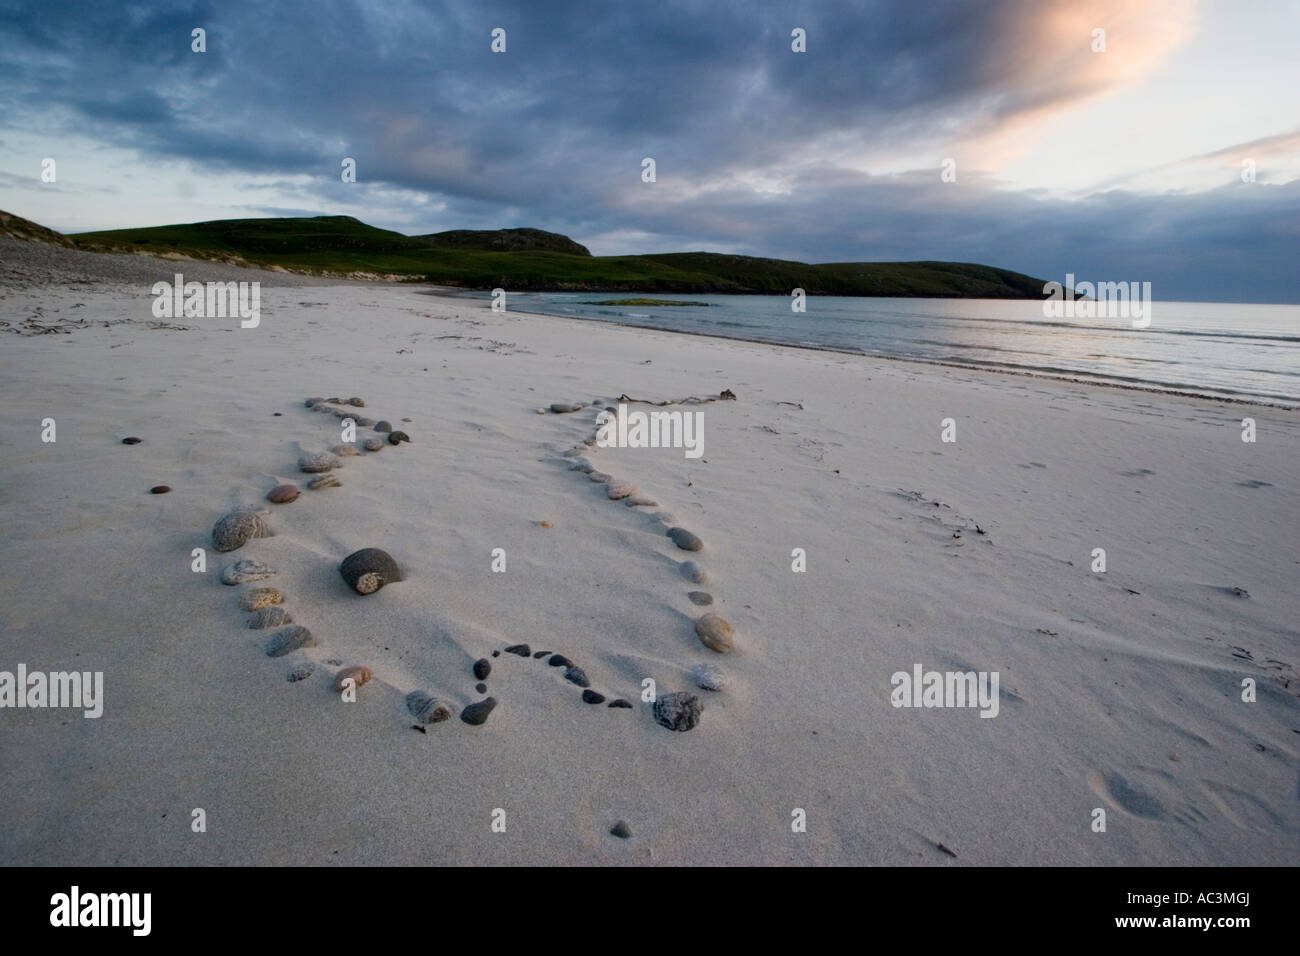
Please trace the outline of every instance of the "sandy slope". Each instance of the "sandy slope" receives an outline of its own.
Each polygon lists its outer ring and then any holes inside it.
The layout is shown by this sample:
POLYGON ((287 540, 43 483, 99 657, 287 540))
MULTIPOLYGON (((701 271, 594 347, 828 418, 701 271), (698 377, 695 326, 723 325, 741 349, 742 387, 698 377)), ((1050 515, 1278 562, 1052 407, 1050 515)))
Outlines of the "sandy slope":
POLYGON ((68 711, 0 710, 0 859, 14 863, 1153 863, 1295 864, 1300 830, 1297 797, 1300 413, 519 315, 393 286, 262 287, 262 326, 243 331, 231 320, 183 320, 188 330, 150 329, 148 284, 63 283, 50 277, 0 298, 0 319, 90 320, 70 335, 2 336, 0 668, 104 670, 107 702, 99 721, 68 711), (737 650, 721 658, 699 645, 678 551, 650 510, 623 507, 559 456, 591 431, 593 413, 537 415, 549 402, 713 394, 729 386, 739 400, 705 405, 705 458, 689 462, 679 450, 600 449, 592 458, 605 472, 632 479, 703 539, 715 609, 736 625, 737 650), (275 535, 189 570, 220 514, 298 475, 297 454, 339 442, 338 422, 302 407, 310 396, 364 396, 367 416, 405 423, 415 443, 344 461, 340 486, 271 509, 275 535), (479 729, 455 719, 415 733, 402 696, 424 687, 459 708, 477 699, 471 662, 517 640, 576 659, 600 692, 636 701, 634 711, 582 704, 577 689, 540 661, 501 655, 487 683, 501 706, 479 729), (239 556, 269 560, 292 613, 318 636, 318 648, 269 660, 218 571, 239 556), (890 674, 924 668, 1000 672, 1000 713, 890 707, 890 674), (707 659, 729 672, 731 688, 708 694, 699 727, 678 735, 656 725, 638 693, 646 676, 663 692, 691 689, 690 666, 707 659), (347 590, 336 570, 341 557, 366 545, 391 551, 407 579, 365 599, 347 590), (333 692, 330 660, 371 665, 377 677, 348 705, 333 692), (311 680, 285 682, 293 661, 321 662, 311 680), (1242 416, 1258 419, 1258 443, 1240 441, 1242 416), (1107 549, 1108 573, 1089 571, 1092 548, 1107 549), (1240 702, 1242 678, 1258 680, 1258 703, 1240 702), (957 420, 957 443, 940 442, 942 418, 957 420), (57 443, 39 441, 44 417, 57 419, 57 443), (1108 810, 1107 833, 1090 832, 1094 807, 1108 810), (794 547, 807 549, 807 573, 790 572, 794 547), (207 833, 189 830, 193 807, 206 809, 207 833), (490 571, 491 549, 506 549, 507 572, 490 571), (807 833, 791 832, 792 809, 807 811, 807 833), (607 834, 620 817, 633 829, 630 841, 607 834), (490 831, 493 809, 506 810, 506 833, 490 831))

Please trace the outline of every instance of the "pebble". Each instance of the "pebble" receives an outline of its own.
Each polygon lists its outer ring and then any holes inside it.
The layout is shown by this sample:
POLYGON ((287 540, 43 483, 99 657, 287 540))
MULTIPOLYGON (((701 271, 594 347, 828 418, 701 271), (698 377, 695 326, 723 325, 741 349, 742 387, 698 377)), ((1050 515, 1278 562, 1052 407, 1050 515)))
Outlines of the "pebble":
POLYGON ((306 662, 295 667, 288 673, 287 678, 288 682, 296 682, 304 680, 310 677, 314 672, 316 665, 312 662, 306 662))
POLYGON ((315 646, 315 639, 308 629, 299 625, 292 625, 275 633, 268 641, 266 645, 266 655, 270 657, 280 657, 300 648, 315 646))
POLYGON ((424 691, 414 691, 407 694, 405 699, 408 710, 415 718, 425 724, 441 722, 449 718, 451 714, 450 709, 439 701, 431 694, 424 691))
POLYGON ((276 588, 270 587, 252 588, 240 597, 240 609, 247 611, 256 611, 283 603, 283 595, 276 588))
POLYGON ((588 474, 589 480, 596 483, 606 483, 612 481, 613 479, 611 475, 597 471, 593 471, 588 474))
POLYGON ((681 692, 658 696, 653 707, 655 720, 661 725, 673 731, 682 732, 688 731, 697 725, 702 709, 699 699, 693 694, 681 692))
POLYGON ((403 431, 397 430, 390 433, 388 437, 389 444, 398 445, 403 442, 410 442, 411 440, 408 434, 403 431))
POLYGON ((718 653, 728 653, 733 647, 733 629, 728 621, 716 614, 706 614, 696 622, 695 629, 702 643, 710 649, 718 653))
POLYGON ((138 437, 131 436, 122 439, 121 443, 127 445, 133 445, 141 443, 143 441, 138 437))
POLYGON ((556 667, 569 666, 573 663, 569 659, 560 654, 554 654, 547 662, 549 666, 556 667))
POLYGON ((374 429, 376 432, 385 433, 392 431, 392 426, 387 420, 380 420, 374 425, 374 429))
POLYGON ((550 411, 557 414, 572 413, 579 411, 585 406, 580 403, 564 403, 559 402, 550 404, 550 411))
POLYGON ((352 414, 349 410, 341 408, 332 409, 335 417, 341 420, 352 418, 352 414))
POLYGON ((465 707, 461 714, 461 718, 465 723, 476 726, 484 723, 497 704, 497 699, 490 697, 484 700, 473 703, 465 707))
POLYGON ((248 627, 252 629, 264 629, 283 626, 293 623, 293 619, 290 613, 282 607, 274 606, 258 610, 250 616, 248 627))
POLYGON ((711 691, 721 691, 727 686, 728 680, 726 673, 720 668, 712 664, 701 663, 692 668, 691 675, 697 686, 703 689, 711 691))
POLYGON ((340 670, 336 675, 334 683, 335 691, 342 692, 345 688, 345 682, 350 679, 353 681, 353 689, 358 688, 370 681, 373 677, 373 673, 370 668, 363 666, 352 666, 340 670))
POLYGON ((610 834, 622 839, 627 839, 631 837, 631 832, 629 826, 625 821, 619 820, 610 830, 610 834))
POLYGON ((356 425, 360 427, 372 427, 376 422, 372 419, 364 417, 357 417, 355 420, 356 425))
POLYGON ((310 490, 315 490, 332 487, 338 487, 340 483, 337 477, 332 474, 327 473, 318 476, 312 479, 307 483, 310 490))
POLYGON ((579 458, 570 464, 570 470, 583 472, 589 474, 596 470, 594 466, 587 458, 579 458))
POLYGON ((637 493, 638 489, 636 485, 630 481, 621 479, 612 481, 608 484, 607 493, 609 499, 616 500, 627 498, 637 493))
POLYGON ((713 597, 706 592, 698 591, 691 591, 686 595, 693 603, 699 606, 708 606, 713 604, 713 597))
POLYGON ((632 704, 628 701, 622 698, 611 701, 608 705, 610 708, 623 709, 632 709, 632 704))
POLYGON ((353 444, 340 444, 330 447, 330 453, 340 457, 356 456, 361 455, 359 451, 353 444))
POLYGON ((171 490, 170 486, 164 485, 159 485, 151 487, 150 492, 156 495, 169 493, 171 490))
POLYGON ((653 499, 643 495, 637 494, 633 494, 625 499, 625 505, 629 507, 658 507, 658 502, 653 499))
POLYGON ((688 580, 694 583, 703 583, 707 580, 708 576, 706 571, 694 561, 685 561, 679 566, 681 574, 688 580))
POLYGON ((491 671, 491 663, 486 659, 479 659, 473 665, 473 672, 475 677, 479 680, 485 680, 489 675, 491 671))
POLYGON ((281 484, 273 488, 266 496, 266 500, 275 503, 288 503, 293 501, 300 495, 297 486, 290 484, 281 484))
POLYGON ((300 470, 306 473, 318 473, 328 471, 339 466, 341 462, 333 455, 326 452, 300 456, 298 463, 300 470))
POLYGON ((371 437, 363 440, 363 446, 367 452, 376 452, 380 450, 384 447, 384 440, 379 438, 371 437))
POLYGON ((590 704, 597 705, 602 703, 606 700, 605 696, 595 691, 588 689, 584 689, 582 695, 582 699, 585 703, 590 704))
POLYGON ((552 522, 545 520, 535 522, 536 526, 545 529, 549 529, 553 527, 552 522))
POLYGON ((552 653, 548 651, 537 651, 532 654, 534 659, 540 659, 546 657, 552 653))
POLYGON ((333 404, 338 403, 343 400, 338 397, 332 397, 327 399, 328 402, 333 404))
POLYGON ((484 683, 478 683, 475 688, 478 693, 487 693, 487 685, 484 683))
POLYGON ((358 397, 351 397, 347 399, 347 404, 348 404, 354 407, 365 407, 365 403, 364 400, 358 397))
POLYGON ((698 537, 684 528, 678 527, 671 527, 666 534, 681 549, 689 551, 700 551, 703 546, 702 540, 698 537))
POLYGON ((222 517, 214 526, 212 533, 213 546, 219 552, 227 552, 235 550, 244 545, 248 540, 270 536, 269 528, 261 515, 257 512, 237 510, 222 517))
POLYGON ((353 553, 343 560, 339 569, 342 577, 358 594, 366 595, 376 592, 388 584, 403 580, 400 571, 393 558, 381 549, 373 548, 365 548, 353 553))
POLYGON ((318 413, 329 413, 332 411, 329 406, 323 402, 318 403, 312 407, 312 411, 318 413))
POLYGON ((221 574, 221 579, 224 584, 234 585, 261 580, 276 574, 276 570, 263 562, 253 559, 242 559, 225 567, 221 574))
POLYGON ((320 403, 324 402, 324 399, 320 397, 312 397, 305 400, 304 404, 307 408, 311 408, 320 403))
POLYGON ((514 654, 525 658, 531 656, 531 650, 528 644, 517 644, 503 648, 506 653, 514 654))
POLYGON ((572 665, 567 668, 564 675, 566 679, 578 686, 584 688, 589 687, 590 683, 588 678, 584 670, 576 665, 572 665))

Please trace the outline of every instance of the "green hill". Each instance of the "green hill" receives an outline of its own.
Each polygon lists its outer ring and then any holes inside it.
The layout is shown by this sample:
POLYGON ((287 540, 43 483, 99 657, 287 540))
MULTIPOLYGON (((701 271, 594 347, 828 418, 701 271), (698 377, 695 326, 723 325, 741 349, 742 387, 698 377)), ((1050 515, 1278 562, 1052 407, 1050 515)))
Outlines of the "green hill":
POLYGON ((702 252, 623 256, 592 256, 586 248, 564 236, 533 229, 482 231, 458 230, 424 236, 410 236, 376 228, 344 215, 308 218, 242 219, 85 233, 70 237, 78 248, 96 251, 141 251, 236 261, 316 274, 345 275, 360 273, 398 276, 416 281, 478 289, 505 288, 516 291, 552 291, 788 294, 796 287, 811 295, 927 297, 1042 298, 1042 280, 1006 270, 976 264, 932 262, 814 264, 702 252))
POLYGON ((564 235, 527 228, 493 230, 455 230, 415 237, 436 247, 509 252, 531 250, 549 251, 588 257, 591 255, 588 249, 564 235))

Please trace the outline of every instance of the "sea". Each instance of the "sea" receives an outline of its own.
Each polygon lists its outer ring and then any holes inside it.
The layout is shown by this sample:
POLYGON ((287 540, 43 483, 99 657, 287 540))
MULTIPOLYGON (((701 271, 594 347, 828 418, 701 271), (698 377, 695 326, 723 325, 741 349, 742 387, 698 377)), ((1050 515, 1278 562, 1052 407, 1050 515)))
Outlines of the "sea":
MULTIPOLYGON (((1129 318, 1047 318, 1040 300, 807 297, 803 313, 792 312, 790 297, 773 296, 636 293, 508 293, 507 309, 681 332, 1063 378, 1288 407, 1300 407, 1300 305, 1175 302, 1148 302, 1150 324, 1138 329, 1129 318), (635 297, 708 303, 702 306, 613 306, 596 304, 603 300, 635 297)), ((470 292, 467 297, 489 298, 490 292, 470 292)))

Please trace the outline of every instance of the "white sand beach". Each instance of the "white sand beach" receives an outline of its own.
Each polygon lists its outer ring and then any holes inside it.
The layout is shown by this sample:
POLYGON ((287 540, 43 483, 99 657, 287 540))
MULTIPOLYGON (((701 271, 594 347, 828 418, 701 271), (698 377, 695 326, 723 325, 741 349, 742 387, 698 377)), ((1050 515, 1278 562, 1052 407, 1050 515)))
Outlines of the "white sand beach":
POLYGON ((214 266, 41 249, 4 269, 0 494, 0 671, 103 671, 103 716, 56 708, 0 710, 0 858, 11 864, 540 864, 1295 865, 1300 847, 1300 546, 1300 412, 521 314, 404 285, 333 282, 214 266), (703 457, 689 460, 681 449, 582 448, 600 410, 622 395, 662 402, 727 390, 737 399, 665 408, 703 413, 703 457), (244 330, 236 319, 154 319, 149 285, 182 269, 187 277, 261 280, 261 324, 244 330), (308 490, 297 458, 341 443, 339 418, 303 406, 312 397, 364 398, 363 414, 409 433, 411 442, 342 459, 336 488, 308 490), (269 562, 286 608, 317 645, 271 659, 221 569, 244 557, 269 562), (892 707, 891 674, 922 670, 999 673, 998 710, 892 707), (337 570, 345 555, 370 546, 392 554, 404 578, 366 597, 350 590, 337 570), (218 554, 210 534, 221 515, 244 504, 265 506, 273 535, 218 554), (648 677, 659 694, 695 693, 704 710, 689 732, 660 727, 641 691, 648 677), (604 698, 630 700, 630 710, 586 703, 560 667, 499 651, 518 642, 572 659, 604 698), (577 446, 599 471, 634 482, 658 507, 628 507, 571 465, 577 446), (693 622, 711 611, 734 625, 734 650, 720 655, 701 645, 693 622), (417 731, 404 697, 421 689, 446 702, 452 718, 417 731), (462 708, 482 698, 471 666, 486 657, 495 709, 480 727, 460 720, 462 708), (336 671, 355 664, 374 671, 351 704, 333 689, 336 671), (705 662, 722 669, 725 689, 698 689, 690 669, 705 662), (699 535, 703 551, 683 552, 664 533, 671 523, 699 535), (295 502, 268 504, 266 492, 284 482, 304 489, 295 502), (701 585, 681 575, 687 559, 708 571, 701 585), (558 401, 585 404, 574 414, 538 413, 558 401), (206 572, 190 570, 194 548, 206 548, 206 572), (792 572, 792 550, 805 549, 807 572, 792 572), (309 661, 315 673, 295 683, 286 674, 309 661), (1241 441, 1245 417, 1256 420, 1256 442, 1241 441), (1106 573, 1092 571, 1093 549, 1105 549, 1106 573), (956 442, 941 441, 943 419, 954 419, 956 442), (42 442, 43 419, 55 419, 56 441, 42 442))

